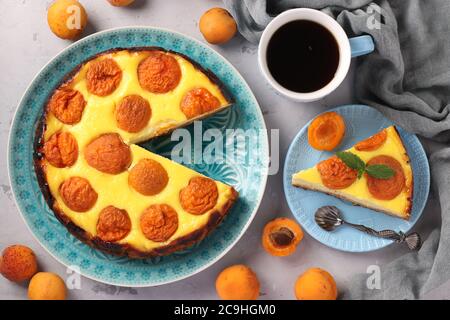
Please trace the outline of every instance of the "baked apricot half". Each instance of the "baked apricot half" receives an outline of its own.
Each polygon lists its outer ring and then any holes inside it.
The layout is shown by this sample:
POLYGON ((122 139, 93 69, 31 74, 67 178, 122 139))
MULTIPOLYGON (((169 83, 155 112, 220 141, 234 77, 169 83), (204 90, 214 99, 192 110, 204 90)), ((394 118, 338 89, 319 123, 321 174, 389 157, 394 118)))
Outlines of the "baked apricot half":
POLYGON ((139 82, 142 88, 153 93, 166 93, 176 88, 180 82, 181 76, 181 69, 177 60, 172 56, 166 53, 159 51, 151 51, 146 59, 140 62, 137 72, 139 82))
POLYGON ((118 241, 122 239, 127 236, 131 229, 131 221, 128 214, 126 210, 120 209, 113 206, 108 206, 101 210, 96 226, 97 232, 97 236, 102 240, 107 242, 111 242, 118 241))
POLYGON ((86 102, 83 96, 79 91, 71 89, 67 87, 63 87, 55 91, 49 101, 48 106, 50 110, 58 120, 66 124, 72 125, 80 122, 84 109, 86 105, 86 102))
POLYGON ((378 179, 367 174, 366 173, 367 182, 367 186, 369 191, 374 198, 381 200, 391 200, 397 197, 403 190, 405 186, 406 182, 405 175, 402 166, 399 161, 392 157, 387 155, 379 155, 369 160, 367 164, 368 166, 375 165, 384 165, 390 168, 394 171, 394 175, 387 179, 378 179))
POLYGON ((76 161, 78 157, 78 146, 77 142, 75 138, 71 133, 67 132, 57 132, 50 137, 48 141, 45 142, 42 150, 45 158, 50 164, 56 167, 61 168, 72 166, 76 161))
POLYGON ((59 188, 59 192, 64 203, 72 210, 78 212, 83 212, 87 211, 93 207, 97 201, 98 195, 96 191, 92 187, 87 179, 80 177, 70 177, 61 184, 59 188))
POLYGON ((107 96, 113 92, 119 85, 121 81, 122 77, 122 71, 117 63, 111 58, 95 61, 91 63, 86 74, 87 88, 89 92, 98 96, 107 96))
POLYGON ((130 186, 138 192, 144 195, 149 196, 155 195, 159 193, 167 186, 169 179, 168 173, 162 165, 158 162, 154 160, 150 159, 141 159, 130 171, 128 181, 130 186))
POLYGON ((331 189, 344 189, 348 187, 354 183, 357 179, 358 174, 357 170, 352 169, 346 165, 343 161, 336 156, 330 158, 322 161, 317 164, 317 168, 321 177, 323 184, 327 187, 331 189))
POLYGON ((115 133, 109 133, 107 134, 103 134, 94 139, 85 147, 84 154, 87 163, 92 167, 104 173, 113 174, 118 174, 126 170, 131 163, 131 152, 129 146, 123 142, 119 134, 115 133))
POLYGON ((298 223, 291 219, 282 217, 283 218, 277 218, 267 223, 263 230, 262 241, 263 248, 270 254, 274 256, 288 256, 295 252, 297 246, 303 238, 303 232, 298 223))
POLYGON ((386 130, 382 130, 376 134, 360 142, 355 145, 355 149, 359 151, 373 151, 381 147, 387 139, 387 132, 386 130))
POLYGON ((143 213, 140 219, 140 223, 141 229, 146 238, 155 242, 162 242, 166 241, 175 233, 178 228, 178 215, 176 211, 170 206, 165 204, 156 204, 148 207, 143 213))
POLYGON ((308 142, 314 149, 330 151, 336 148, 341 142, 345 134, 346 125, 343 118, 338 113, 334 112, 328 112, 320 115, 314 119, 311 123, 308 128, 308 142))
POLYGON ((180 105, 181 111, 186 115, 187 119, 191 119, 212 111, 216 109, 220 106, 220 101, 205 88, 199 88, 188 91, 183 98, 180 105))
POLYGON ((149 102, 145 99, 138 95, 129 95, 122 100, 117 107, 115 111, 115 115, 118 127, 123 130, 132 133, 136 133, 140 131, 146 127, 151 117, 151 108, 149 102))
POLYGON ((212 180, 208 178, 199 176, 191 178, 188 185, 180 191, 179 198, 183 209, 192 214, 196 215, 200 215, 205 213, 216 205, 218 197, 218 189, 216 183, 212 180))

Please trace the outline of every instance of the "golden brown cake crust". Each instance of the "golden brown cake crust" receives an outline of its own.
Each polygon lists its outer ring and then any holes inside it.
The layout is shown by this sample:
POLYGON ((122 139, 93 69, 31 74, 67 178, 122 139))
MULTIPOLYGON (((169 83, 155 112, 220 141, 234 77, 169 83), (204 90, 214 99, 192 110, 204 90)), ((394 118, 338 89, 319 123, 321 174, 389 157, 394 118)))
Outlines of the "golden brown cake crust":
MULTIPOLYGON (((45 199, 48 205, 52 210, 57 218, 68 230, 73 235, 81 241, 90 246, 109 254, 138 259, 167 255, 187 248, 200 241, 206 237, 211 231, 217 227, 226 215, 231 207, 238 197, 238 193, 235 189, 231 187, 231 195, 226 203, 211 213, 207 223, 202 227, 184 236, 174 240, 165 246, 156 248, 150 251, 145 252, 137 249, 128 244, 122 244, 110 242, 106 242, 97 237, 92 235, 71 221, 60 208, 50 192, 46 177, 45 162, 43 159, 43 150, 44 136, 46 129, 47 117, 49 113, 48 103, 54 91, 63 85, 69 83, 82 67, 86 63, 99 57, 100 56, 124 50, 132 52, 141 51, 162 51, 172 53, 180 56, 187 60, 198 70, 204 73, 220 90, 223 95, 231 105, 234 101, 226 89, 224 85, 213 72, 204 68, 199 64, 191 59, 186 55, 159 47, 135 47, 133 48, 117 48, 102 52, 86 60, 73 69, 54 89, 47 100, 44 108, 42 117, 37 125, 34 143, 34 165, 38 183, 45 199)), ((170 133, 173 129, 163 129, 158 135, 170 133)), ((198 120, 209 115, 209 113, 201 117, 192 120, 198 120)))

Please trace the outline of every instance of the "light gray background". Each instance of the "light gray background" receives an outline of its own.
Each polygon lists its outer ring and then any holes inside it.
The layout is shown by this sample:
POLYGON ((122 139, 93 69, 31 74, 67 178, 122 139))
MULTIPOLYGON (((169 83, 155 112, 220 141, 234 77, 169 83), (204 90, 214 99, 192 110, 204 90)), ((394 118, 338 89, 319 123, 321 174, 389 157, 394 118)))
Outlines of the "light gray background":
MULTIPOLYGON (((230 61, 248 82, 260 104, 268 128, 280 129, 280 169, 277 175, 269 177, 264 198, 255 219, 243 237, 225 257, 203 272, 187 279, 171 284, 150 288, 121 288, 103 284, 85 278, 81 279, 81 289, 69 291, 69 298, 74 299, 217 299, 214 285, 217 274, 224 268, 232 264, 243 263, 251 266, 258 275, 261 283, 261 297, 265 299, 294 299, 293 285, 298 275, 308 268, 317 266, 328 270, 335 278, 340 288, 356 273, 366 272, 368 265, 381 265, 407 252, 403 247, 394 245, 372 253, 362 254, 344 253, 328 248, 306 235, 295 254, 286 258, 270 257, 262 248, 260 242, 261 231, 266 222, 277 216, 291 216, 282 190, 282 164, 291 140, 310 118, 330 107, 354 102, 351 87, 353 70, 336 92, 319 102, 307 104, 293 103, 277 95, 264 80, 259 72, 257 62, 257 47, 247 42, 241 36, 237 36, 226 45, 213 47, 230 61)), ((37 254, 41 270, 56 272, 64 278, 67 276, 65 267, 52 258, 36 241, 26 227, 14 202, 8 178, 6 152, 10 125, 17 105, 24 91, 37 72, 54 56, 71 43, 58 38, 51 33, 47 25, 46 10, 51 1, 37 0, 0 0, 0 125, 0 172, 0 249, 12 244, 24 244, 32 248, 37 254)), ((211 7, 223 5, 217 0, 136 0, 135 4, 127 8, 116 8, 109 5, 106 0, 81 0, 89 15, 89 25, 84 35, 114 27, 135 25, 154 26, 169 28, 204 41, 198 29, 198 20, 202 13, 211 7)), ((430 200, 424 213, 416 228, 425 238, 435 224, 439 223, 439 209, 431 192, 430 200)), ((12 283, 0 276, 0 299, 26 299, 26 287, 12 283)), ((450 282, 427 294, 427 298, 450 299, 450 282)), ((425 142, 426 149, 431 148, 430 144, 425 142)))

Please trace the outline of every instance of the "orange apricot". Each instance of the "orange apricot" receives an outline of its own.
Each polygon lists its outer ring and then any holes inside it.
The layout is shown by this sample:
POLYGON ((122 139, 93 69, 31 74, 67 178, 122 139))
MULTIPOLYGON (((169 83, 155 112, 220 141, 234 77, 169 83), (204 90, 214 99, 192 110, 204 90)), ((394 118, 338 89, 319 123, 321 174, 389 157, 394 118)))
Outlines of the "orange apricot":
POLYGON ((342 160, 335 156, 330 158, 322 161, 317 164, 317 168, 321 177, 323 184, 327 187, 331 189, 344 189, 350 186, 356 181, 357 177, 357 170, 352 169, 345 164, 342 160))
POLYGON ((212 8, 205 12, 201 17, 199 23, 199 29, 203 36, 209 43, 214 44, 222 44, 228 42, 232 38, 233 38, 237 31, 237 26, 236 22, 231 14, 226 10, 222 8, 216 7, 217 8, 212 8))
POLYGON ((170 54, 159 51, 150 51, 148 57, 141 61, 138 67, 138 79, 142 88, 153 93, 166 93, 176 88, 181 78, 181 69, 176 59, 172 56, 170 54))
POLYGON ((150 159, 141 159, 130 171, 128 180, 130 186, 134 188, 138 192, 147 196, 155 195, 161 192, 165 188, 168 183, 169 178, 167 172, 163 166, 158 162, 154 160, 150 159))
POLYGON ((118 174, 126 170, 131 163, 131 152, 129 146, 123 142, 119 134, 115 133, 110 133, 106 134, 103 134, 93 140, 85 147, 84 156, 88 164, 99 171, 110 174, 118 174))
POLYGON ((64 281, 61 277, 54 273, 48 272, 40 272, 34 275, 29 284, 28 289, 28 296, 30 300, 66 300, 66 293, 67 289, 64 281))
POLYGON ((185 114, 188 119, 194 118, 201 115, 212 111, 220 106, 220 101, 214 96, 205 88, 199 88, 188 91, 185 95, 182 100, 180 105, 181 111, 185 114))
POLYGON ((295 252, 297 246, 303 238, 303 232, 298 223, 291 219, 282 217, 283 218, 277 218, 267 223, 264 229, 262 237, 262 244, 264 249, 270 254, 274 256, 288 256, 295 252))
POLYGON ((345 134, 346 125, 343 118, 338 113, 334 112, 327 112, 316 117, 311 123, 308 128, 308 141, 310 145, 314 148, 318 150, 323 150, 330 151, 337 147, 341 142, 345 134))
POLYGON ((381 147, 387 139, 387 132, 386 130, 382 130, 376 134, 360 142, 355 145, 355 149, 359 151, 373 151, 381 147))
POLYGON ((83 96, 79 91, 68 88, 64 86, 56 90, 50 99, 48 105, 49 110, 52 112, 57 119, 66 124, 70 124, 72 125, 77 123, 81 120, 82 114, 86 105, 86 102, 83 96))
POLYGON ((122 78, 122 71, 119 66, 114 60, 110 58, 94 61, 89 65, 86 75, 87 88, 89 92, 98 96, 107 96, 116 90, 120 83, 122 78))
POLYGON ((96 227, 97 235, 100 239, 107 242, 111 242, 118 241, 122 239, 127 236, 131 229, 131 221, 126 210, 120 209, 113 206, 108 206, 101 210, 96 227))
POLYGON ((256 275, 252 269, 244 265, 233 265, 223 270, 218 276, 216 280, 216 290, 219 297, 223 300, 256 300, 259 296, 260 284, 256 275))
POLYGON ((97 192, 93 189, 88 180, 80 177, 70 177, 61 184, 59 188, 59 192, 64 203, 72 210, 78 212, 83 212, 87 211, 92 208, 95 204, 97 200, 98 196, 97 192))
POLYGON ((75 138, 71 133, 67 132, 57 132, 50 137, 49 140, 44 143, 43 149, 43 153, 46 160, 52 165, 59 168, 68 167, 73 165, 76 161, 78 157, 78 147, 77 142, 75 138))
POLYGON ((373 165, 383 165, 387 166, 393 170, 395 174, 391 177, 387 179, 378 179, 369 175, 370 174, 365 174, 367 181, 367 186, 369 191, 376 199, 385 200, 391 200, 397 197, 401 193, 404 188, 406 183, 405 176, 403 169, 400 163, 394 158, 390 156, 384 155, 379 155, 369 160, 367 163, 368 166, 373 165))
POLYGON ((311 268, 304 273, 300 276, 298 278, 295 284, 295 295, 298 300, 337 300, 337 287, 334 278, 326 271, 319 268, 311 268))
POLYGON ((158 242, 162 242, 166 241, 175 233, 178 228, 178 215, 176 211, 170 206, 165 204, 156 204, 149 207, 144 211, 140 219, 140 223, 141 229, 146 238, 153 241, 158 242))
POLYGON ((123 130, 131 133, 135 133, 140 131, 145 128, 149 121, 151 116, 151 108, 149 102, 145 99, 138 95, 129 95, 122 100, 117 107, 115 113, 117 124, 119 128, 123 130))
POLYGON ((13 245, 4 249, 0 258, 0 273, 7 279, 14 282, 20 282, 31 279, 38 269, 36 257, 33 251, 29 248, 25 246, 21 245, 13 245))
POLYGON ((199 215, 203 214, 214 207, 216 205, 218 197, 218 189, 216 183, 212 180, 208 178, 198 176, 190 179, 188 186, 184 187, 180 192, 179 196, 181 204, 184 210, 190 213, 195 215, 199 215))

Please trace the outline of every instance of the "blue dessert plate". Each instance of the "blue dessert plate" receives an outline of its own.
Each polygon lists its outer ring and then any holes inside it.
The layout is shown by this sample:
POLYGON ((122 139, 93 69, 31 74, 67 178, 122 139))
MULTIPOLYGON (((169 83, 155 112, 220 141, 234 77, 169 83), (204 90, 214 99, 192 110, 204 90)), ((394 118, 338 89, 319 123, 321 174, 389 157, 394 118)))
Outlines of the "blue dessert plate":
MULTIPOLYGON (((54 58, 39 72, 26 91, 17 109, 10 133, 8 152, 8 163, 11 186, 19 209, 27 225, 40 244, 53 256, 62 263, 68 266, 77 266, 82 275, 106 283, 123 286, 148 286, 159 285, 182 279, 197 273, 211 265, 223 256, 235 244, 245 231, 255 215, 264 192, 268 169, 268 145, 266 128, 259 105, 247 84, 234 67, 215 51, 198 41, 175 32, 163 29, 148 27, 128 27, 104 31, 87 37, 71 45, 54 58), (200 63, 205 68, 215 73, 224 84, 235 100, 234 106, 213 116, 202 122, 201 135, 206 129, 214 128, 224 132, 230 129, 252 130, 259 133, 258 148, 250 147, 240 150, 242 161, 227 160, 220 163, 213 162, 188 165, 195 170, 213 178, 234 186, 239 192, 239 198, 219 227, 210 234, 205 240, 186 250, 163 257, 141 260, 133 260, 123 257, 112 256, 92 248, 73 237, 55 217, 42 195, 33 166, 33 148, 36 126, 43 112, 44 105, 50 93, 66 74, 79 64, 98 53, 115 48, 131 48, 145 46, 156 46, 181 53, 200 63)), ((170 156, 174 144, 168 135, 144 144, 145 147, 164 156, 170 156)), ((206 143, 199 147, 205 148, 206 143)))
MULTIPOLYGON (((286 157, 283 175, 284 190, 288 204, 293 214, 305 230, 315 239, 328 246, 339 250, 351 252, 366 252, 383 248, 394 241, 374 237, 348 227, 343 226, 332 232, 323 231, 315 222, 314 215, 319 206, 334 205, 342 211, 344 218, 351 222, 362 224, 377 230, 390 229, 407 233, 415 224, 423 212, 428 196, 430 184, 429 164, 424 150, 418 138, 398 127, 397 128, 411 160, 414 182, 413 205, 410 219, 407 221, 368 209, 356 206, 350 203, 325 194, 293 187, 291 183, 292 174, 302 169, 308 168, 333 155, 334 153, 315 150, 309 145, 307 135, 308 123, 299 132, 291 144, 286 157)), ((364 105, 346 105, 331 110, 342 115, 346 123, 346 133, 343 141, 336 151, 348 149, 357 142, 362 140, 393 124, 375 109, 364 105)))

